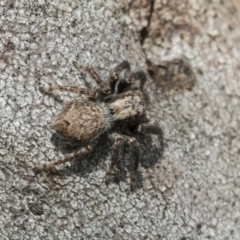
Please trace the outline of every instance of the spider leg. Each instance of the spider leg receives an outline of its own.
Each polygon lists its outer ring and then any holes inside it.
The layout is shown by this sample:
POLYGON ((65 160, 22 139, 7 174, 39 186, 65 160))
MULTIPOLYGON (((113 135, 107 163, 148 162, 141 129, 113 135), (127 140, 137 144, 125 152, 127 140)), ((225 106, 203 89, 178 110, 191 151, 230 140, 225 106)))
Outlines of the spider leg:
POLYGON ((140 89, 142 91, 145 84, 147 78, 145 73, 142 71, 135 71, 137 72, 132 72, 131 74, 127 76, 123 79, 121 81, 118 87, 120 90, 120 92, 128 90, 130 90, 126 87, 130 87, 130 89, 140 89), (138 85, 136 85, 137 80, 138 81, 141 83, 138 85), (136 86, 129 86, 134 83, 135 83, 136 86))
POLYGON ((130 71, 130 65, 128 61, 123 61, 123 62, 116 66, 111 72, 110 76, 111 82, 117 81, 119 79, 119 75, 122 71, 126 69, 128 71, 130 71))
POLYGON ((147 123, 143 123, 145 124, 140 124, 136 126, 133 130, 134 132, 139 133, 154 134, 158 135, 163 136, 163 132, 161 128, 159 126, 147 123))
POLYGON ((102 80, 94 70, 88 67, 80 65, 81 64, 76 61, 73 61, 73 64, 75 67, 84 71, 87 71, 92 77, 100 87, 103 92, 103 93, 108 94, 112 91, 111 90, 109 86, 104 82, 102 80))
POLYGON ((117 89, 120 82, 119 76, 122 71, 126 70, 128 73, 130 70, 130 65, 128 61, 124 61, 118 65, 111 71, 110 76, 110 85, 112 89, 113 90, 111 91, 116 93, 116 89, 117 89))
POLYGON ((83 157, 91 151, 92 151, 93 147, 93 144, 90 144, 82 148, 78 151, 74 153, 69 154, 63 157, 57 161, 55 162, 51 162, 46 164, 42 164, 35 167, 34 170, 37 172, 50 170, 54 168, 55 166, 60 165, 67 162, 74 160, 77 157, 83 157))
POLYGON ((120 148, 124 141, 124 137, 121 135, 117 133, 112 133, 110 136, 110 137, 114 142, 112 152, 111 159, 111 163, 106 173, 105 177, 105 181, 107 184, 110 178, 113 174, 113 171, 115 166, 117 162, 118 153, 120 148))
POLYGON ((130 137, 129 142, 132 152, 133 164, 134 166, 133 170, 134 170, 131 176, 131 180, 130 187, 131 191, 134 190, 136 183, 137 178, 137 174, 139 163, 139 147, 137 139, 134 137, 130 137))
POLYGON ((124 136, 120 134, 116 133, 112 133, 111 136, 114 142, 111 159, 111 163, 109 168, 106 173, 105 178, 105 180, 106 184, 109 180, 109 179, 113 173, 114 168, 117 162, 117 158, 119 149, 125 140, 126 141, 128 142, 131 148, 133 161, 134 169, 134 170, 131 176, 131 183, 130 187, 132 191, 133 190, 135 186, 137 177, 137 174, 139 162, 139 148, 137 139, 134 137, 124 136))
POLYGON ((96 99, 98 96, 98 92, 90 90, 91 89, 85 88, 81 88, 73 86, 53 86, 49 87, 41 87, 39 88, 41 92, 50 93, 54 91, 64 91, 73 92, 79 94, 84 94, 90 96, 92 98, 96 99))

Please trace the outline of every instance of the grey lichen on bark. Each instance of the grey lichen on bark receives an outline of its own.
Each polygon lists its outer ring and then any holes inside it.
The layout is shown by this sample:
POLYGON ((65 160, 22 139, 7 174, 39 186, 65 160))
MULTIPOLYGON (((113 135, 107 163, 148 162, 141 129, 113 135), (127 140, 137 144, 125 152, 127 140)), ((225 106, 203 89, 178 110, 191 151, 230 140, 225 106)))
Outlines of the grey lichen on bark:
POLYGON ((6 239, 209 239, 239 239, 239 199, 240 195, 239 178, 240 167, 239 162, 240 143, 239 134, 239 70, 239 6, 238 1, 208 3, 208 1, 200 3, 194 0, 182 1, 178 6, 175 1, 126 1, 120 2, 98 0, 86 1, 26 1, 2 1, 0 5, 0 109, 1 113, 0 158, 0 200, 1 205, 0 228, 1 236, 6 239), (65 166, 57 172, 36 175, 32 170, 37 164, 55 160, 64 154, 65 150, 57 146, 48 125, 61 108, 63 103, 76 96, 62 93, 54 98, 42 94, 39 90, 39 86, 60 85, 73 85, 77 86, 94 85, 89 76, 75 69, 72 63, 75 60, 95 68, 105 80, 111 68, 125 59, 129 60, 133 70, 145 69, 152 78, 148 81, 145 91, 148 101, 149 116, 161 126, 164 132, 163 146, 158 137, 145 136, 142 142, 138 187, 135 192, 129 193, 130 150, 126 148, 119 164, 120 181, 106 186, 102 182, 106 169, 110 162, 109 156, 111 145, 107 142, 102 142, 92 155, 65 166), (165 87, 184 79, 183 84, 177 84, 181 89, 165 87), (184 83, 189 79, 193 85, 184 89, 184 83))

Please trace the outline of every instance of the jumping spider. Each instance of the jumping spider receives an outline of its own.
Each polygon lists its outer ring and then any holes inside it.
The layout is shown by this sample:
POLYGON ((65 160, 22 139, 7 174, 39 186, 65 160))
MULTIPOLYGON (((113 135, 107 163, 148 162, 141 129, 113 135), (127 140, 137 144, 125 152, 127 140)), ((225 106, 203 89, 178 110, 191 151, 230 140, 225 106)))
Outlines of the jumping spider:
POLYGON ((97 141, 101 136, 103 132, 107 132, 109 138, 113 141, 111 163, 106 173, 105 180, 107 182, 112 174, 117 161, 118 152, 122 144, 127 141, 131 148, 132 155, 134 166, 134 170, 131 176, 131 189, 134 189, 137 177, 137 173, 139 162, 139 147, 137 139, 132 135, 143 133, 160 134, 160 129, 156 126, 149 124, 149 120, 146 113, 146 108, 142 90, 146 80, 146 76, 143 71, 133 72, 129 74, 130 68, 129 62, 124 61, 111 71, 109 81, 109 85, 102 81, 94 70, 87 67, 83 67, 78 62, 73 62, 75 67, 88 72, 96 82, 101 89, 95 90, 70 86, 62 86, 44 87, 39 90, 44 92, 61 91, 67 91, 80 94, 84 94, 88 96, 87 100, 82 98, 78 98, 67 103, 56 118, 50 125, 57 133, 68 141, 76 143, 83 148, 73 153, 65 156, 58 161, 36 166, 35 170, 38 171, 51 169, 58 165, 71 161, 77 157, 82 157, 92 151, 97 141))

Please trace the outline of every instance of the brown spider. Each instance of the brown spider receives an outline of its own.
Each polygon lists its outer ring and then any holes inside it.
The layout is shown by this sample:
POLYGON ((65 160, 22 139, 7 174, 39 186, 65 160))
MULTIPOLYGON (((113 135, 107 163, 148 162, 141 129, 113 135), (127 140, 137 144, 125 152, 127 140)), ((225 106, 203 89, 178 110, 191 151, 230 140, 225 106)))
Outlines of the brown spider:
POLYGON ((117 161, 118 152, 122 144, 126 141, 130 144, 134 165, 134 171, 131 176, 131 189, 134 189, 136 181, 139 162, 139 149, 138 142, 133 134, 141 133, 160 134, 161 132, 159 127, 150 124, 146 114, 146 108, 144 98, 141 92, 146 80, 146 76, 143 71, 133 72, 129 74, 130 68, 129 62, 124 61, 112 70, 110 76, 109 85, 102 81, 94 70, 81 66, 78 62, 73 62, 75 67, 89 72, 101 89, 93 90, 86 88, 81 88, 73 86, 62 86, 44 87, 39 90, 46 92, 51 92, 56 90, 73 92, 90 96, 87 100, 82 98, 78 98, 67 103, 50 126, 54 130, 68 141, 76 143, 83 148, 73 153, 65 156, 57 161, 36 166, 35 170, 38 171, 51 169, 58 165, 71 161, 77 157, 83 157, 93 149, 97 141, 101 136, 103 132, 107 132, 109 137, 113 141, 111 163, 109 168, 106 173, 105 180, 107 182, 112 174, 117 161))

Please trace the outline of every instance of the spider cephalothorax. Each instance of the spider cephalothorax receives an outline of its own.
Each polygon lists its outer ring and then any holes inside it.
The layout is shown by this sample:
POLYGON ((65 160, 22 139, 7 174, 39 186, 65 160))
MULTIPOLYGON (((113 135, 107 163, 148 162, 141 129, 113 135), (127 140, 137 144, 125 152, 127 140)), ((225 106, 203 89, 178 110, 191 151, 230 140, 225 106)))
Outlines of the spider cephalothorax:
POLYGON ((110 74, 109 84, 104 83, 93 70, 87 67, 83 67, 76 62, 74 62, 75 67, 89 72, 101 89, 93 90, 86 88, 82 88, 71 86, 57 86, 40 88, 43 92, 62 91, 68 91, 89 96, 89 99, 77 98, 65 105, 54 121, 50 125, 56 132, 67 140, 76 143, 83 148, 74 153, 65 156, 58 161, 36 166, 37 171, 50 169, 57 165, 70 161, 78 157, 82 157, 91 151, 103 132, 107 132, 109 137, 113 142, 111 165, 107 171, 106 176, 106 182, 113 173, 117 158, 118 152, 121 145, 126 141, 130 144, 132 151, 134 166, 134 171, 131 177, 131 189, 133 189, 136 181, 139 158, 138 142, 132 133, 144 133, 159 134, 159 128, 148 124, 149 121, 146 115, 146 110, 144 98, 142 93, 142 89, 146 80, 146 75, 143 71, 134 72, 129 74, 130 66, 128 62, 124 61, 112 70, 110 74))

